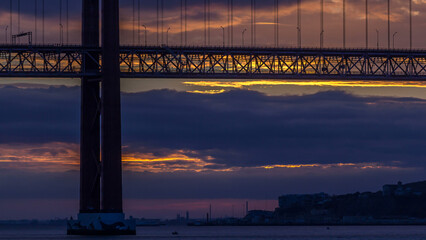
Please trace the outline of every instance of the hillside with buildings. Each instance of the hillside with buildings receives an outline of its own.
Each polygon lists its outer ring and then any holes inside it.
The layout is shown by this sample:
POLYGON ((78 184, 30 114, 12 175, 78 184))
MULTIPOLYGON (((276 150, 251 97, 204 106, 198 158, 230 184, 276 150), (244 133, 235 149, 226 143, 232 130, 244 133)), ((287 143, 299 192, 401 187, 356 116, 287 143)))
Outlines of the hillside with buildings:
POLYGON ((325 193, 298 195, 284 195, 279 197, 279 206, 274 212, 262 211, 250 211, 243 221, 245 224, 276 225, 338 225, 342 224, 353 225, 396 224, 426 224, 426 181, 406 184, 400 183, 393 185, 384 185, 382 191, 374 192, 355 193, 342 195, 330 195, 325 193))

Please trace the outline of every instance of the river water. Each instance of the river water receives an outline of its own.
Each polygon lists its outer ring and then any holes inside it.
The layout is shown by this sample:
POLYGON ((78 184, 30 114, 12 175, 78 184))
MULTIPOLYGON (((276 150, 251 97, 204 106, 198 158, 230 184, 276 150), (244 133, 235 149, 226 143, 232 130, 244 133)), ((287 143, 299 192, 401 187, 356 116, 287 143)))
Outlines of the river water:
POLYGON ((253 239, 273 239, 318 240, 394 240, 422 240, 426 239, 426 226, 365 226, 319 227, 219 227, 198 227, 176 226, 146 227, 141 227, 137 229, 137 236, 99 237, 65 236, 65 227, 47 226, 0 226, 0 239, 130 239, 187 239, 191 240, 206 239, 230 239, 234 240, 253 239), (171 235, 176 231, 179 235, 171 235))

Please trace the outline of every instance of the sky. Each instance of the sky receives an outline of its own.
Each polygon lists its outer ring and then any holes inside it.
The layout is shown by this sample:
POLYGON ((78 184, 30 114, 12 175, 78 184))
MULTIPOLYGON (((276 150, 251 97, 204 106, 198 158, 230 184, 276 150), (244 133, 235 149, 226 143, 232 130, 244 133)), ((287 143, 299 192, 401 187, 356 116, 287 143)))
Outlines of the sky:
MULTIPOLYGON (((326 192, 332 194, 381 190, 383 184, 424 180, 425 173, 426 119, 426 84, 419 82, 388 82, 322 81, 248 80, 122 79, 121 86, 122 94, 124 207, 126 214, 137 217, 172 218, 189 210, 191 217, 203 217, 212 203, 214 217, 243 215, 245 202, 249 201, 250 209, 275 209, 279 195, 326 192)), ((80 79, 7 79, 0 79, 0 215, 0 219, 45 219, 75 215, 78 211, 79 167, 80 79)), ((341 45, 340 1, 326 1, 326 46, 337 47, 341 45)), ((348 0, 349 47, 362 47, 364 43, 362 11, 355 10, 354 5, 357 1, 348 0)), ((318 37, 315 33, 318 14, 319 2, 305 0, 304 5, 304 44, 311 46, 317 44, 318 37)), ((202 1, 188 0, 190 18, 190 44, 201 44, 200 35, 203 31, 202 1)), ((295 1, 281 1, 282 45, 295 43, 294 36, 285 34, 285 29, 295 31, 295 1)), ((406 30, 406 1, 393 0, 392 28, 401 32, 397 47, 407 47, 406 30)), ((271 11, 267 4, 259 4, 259 45, 267 46, 273 38, 271 11)), ((132 44, 132 1, 121 1, 122 44, 132 44)), ((382 11, 385 1, 371 0, 371 28, 386 29, 382 11)), ((79 44, 79 6, 70 3, 70 43, 79 44)), ((235 1, 236 23, 235 29, 242 29, 249 21, 249 1, 235 1)), ((142 16, 150 30, 149 42, 155 43, 155 24, 146 20, 155 18, 155 2, 141 1, 144 7, 142 16)), ((22 29, 31 30, 34 25, 33 2, 22 0, 22 29)), ((54 22, 58 15, 49 11, 46 32, 47 43, 57 41, 57 27, 54 22)), ((165 13, 167 25, 180 21, 179 1, 171 1, 165 13)), ((223 2, 215 1, 212 8, 214 26, 226 23, 223 2)), ((423 24, 425 1, 414 1, 415 16, 414 23, 419 30, 423 24)), ((0 26, 9 25, 8 0, 0 5, 0 26)), ((174 26, 171 31, 171 42, 180 43, 179 26, 174 26)), ((415 32, 415 47, 421 48, 421 32, 415 32)), ((214 32, 211 44, 218 44, 221 40, 220 32, 214 32)), ((57 1, 45 0, 48 9, 55 9, 57 1)), ((235 34, 236 43, 239 36, 235 34)))
MULTIPOLYGON (((121 44, 125 45, 144 44, 144 24, 147 28, 147 44, 152 45, 157 44, 157 1, 140 0, 128 0, 121 0, 120 5, 121 44), (140 13, 138 16, 138 5, 140 1, 140 13)), ((62 0, 62 14, 60 14, 60 0, 45 0, 45 43, 59 43, 60 33, 60 24, 64 25, 64 43, 75 44, 80 43, 80 25, 81 5, 69 0, 68 22, 67 20, 66 0, 62 0)), ((346 27, 347 48, 365 48, 365 6, 364 1, 356 0, 347 0, 346 27)), ((324 33, 325 47, 342 47, 343 37, 343 17, 342 0, 324 0, 324 33)), ((378 41, 380 47, 387 47, 387 0, 369 0, 369 47, 376 48, 378 41)), ((302 45, 308 47, 318 47, 320 39, 320 0, 302 0, 302 45)), ((406 48, 409 44, 409 0, 391 0, 391 35, 397 32, 395 36, 395 48, 406 48)), ((296 0, 279 0, 279 17, 280 46, 285 47, 296 46, 297 36, 296 0)), ((274 0, 258 0, 256 6, 256 13, 257 31, 256 38, 258 46, 273 46, 274 13, 273 8, 274 0)), ((169 45, 179 45, 181 41, 181 15, 180 0, 164 0, 164 14, 163 37, 159 36, 159 44, 166 43, 167 33, 169 26, 169 45)), ((187 0, 187 17, 188 45, 204 45, 204 1, 196 0, 187 0)), ((33 43, 42 43, 42 0, 37 0, 37 18, 35 18, 35 0, 21 0, 20 31, 33 31, 33 43), (34 30, 37 24, 37 32, 34 30)), ((228 34, 227 0, 211 1, 211 34, 210 45, 215 46, 222 45, 222 26, 226 29, 225 33, 226 45, 230 34, 228 34)), ((245 42, 250 44, 250 0, 234 0, 234 45, 242 45, 242 32, 246 29, 245 42)), ((425 48, 424 40, 425 34, 424 29, 426 21, 424 13, 426 9, 426 0, 413 0, 413 48, 425 48)), ((13 23, 10 27, 10 5, 8 0, 0 0, 0 37, 0 42, 5 42, 6 27, 14 33, 18 32, 18 1, 13 1, 12 8, 12 15, 13 23)))

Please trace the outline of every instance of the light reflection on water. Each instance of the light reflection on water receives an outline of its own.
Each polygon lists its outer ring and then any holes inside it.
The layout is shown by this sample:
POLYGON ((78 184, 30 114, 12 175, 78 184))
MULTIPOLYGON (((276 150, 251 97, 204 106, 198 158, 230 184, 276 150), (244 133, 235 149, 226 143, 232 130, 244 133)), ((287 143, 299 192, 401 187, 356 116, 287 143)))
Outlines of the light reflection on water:
POLYGON ((16 226, 12 227, 0 226, 0 239, 94 239, 163 239, 188 239, 192 240, 205 239, 231 239, 235 240, 252 239, 269 239, 324 240, 331 240, 335 239, 344 240, 348 239, 353 240, 415 240, 426 239, 426 226, 356 226, 328 227, 299 227, 198 227, 176 226, 148 227, 142 227, 138 228, 138 236, 106 237, 92 237, 70 236, 65 235, 65 227, 37 226, 26 227, 24 226, 16 226), (171 235, 174 231, 178 232, 177 236, 171 235))

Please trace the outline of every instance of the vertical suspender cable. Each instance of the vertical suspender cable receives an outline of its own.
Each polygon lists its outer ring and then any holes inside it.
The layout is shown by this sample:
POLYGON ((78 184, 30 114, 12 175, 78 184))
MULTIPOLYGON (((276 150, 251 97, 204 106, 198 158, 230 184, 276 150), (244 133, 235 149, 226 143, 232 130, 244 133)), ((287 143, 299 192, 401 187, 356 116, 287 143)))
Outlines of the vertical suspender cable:
POLYGON ((274 34, 275 38, 274 43, 275 43, 275 47, 278 47, 279 43, 279 26, 278 28, 279 22, 279 2, 280 1, 276 0, 274 2, 274 34))
POLYGON ((297 34, 298 47, 301 48, 302 46, 302 37, 301 33, 302 29, 302 24, 301 19, 302 21, 301 14, 301 0, 297 0, 297 32, 298 36, 297 34))
POLYGON ((346 46, 346 0, 343 0, 343 47, 345 50, 346 46))
POLYGON ((34 30, 35 34, 34 39, 34 43, 37 44, 37 0, 35 0, 34 11, 34 30))
POLYGON ((59 3, 59 42, 61 46, 63 42, 62 36, 63 38, 62 33, 62 25, 63 27, 62 22, 62 0, 60 0, 59 3))
POLYGON ((227 30, 227 43, 229 47, 230 45, 230 27, 231 29, 230 18, 231 18, 230 15, 230 0, 228 0, 227 3, 227 10, 228 8, 227 12, 228 16, 226 17, 228 17, 227 30))
POLYGON ((281 1, 277 0, 277 47, 281 46, 280 45, 280 2, 281 1))
POLYGON ((135 17, 135 0, 132 0, 132 44, 134 47, 135 43, 135 20, 136 22, 135 17))
POLYGON ((254 44, 256 47, 256 35, 257 37, 256 29, 257 31, 256 27, 257 23, 256 22, 256 0, 254 0, 253 3, 254 19, 254 44))
POLYGON ((159 7, 160 3, 160 0, 157 0, 157 22, 156 20, 157 26, 157 45, 161 44, 160 43, 160 5, 159 7))
POLYGON ((274 13, 273 17, 274 15, 274 45, 276 48, 277 43, 276 38, 277 33, 276 35, 276 0, 274 0, 273 13, 274 11, 273 15, 274 13))
POLYGON ((157 0, 156 3, 157 3, 156 10, 156 14, 157 12, 156 17, 157 19, 156 24, 157 32, 156 30, 156 35, 157 45, 159 45, 159 1, 161 0, 157 0))
POLYGON ((413 31, 412 26, 412 0, 409 0, 409 7, 410 17, 409 21, 410 27, 410 51, 412 48, 412 40, 413 38, 412 29, 413 31))
POLYGON ((252 0, 251 3, 251 36, 251 42, 252 46, 255 46, 256 44, 256 0, 252 0))
MULTIPOLYGON (((409 0, 409 14, 410 14, 409 18, 410 38, 410 50, 412 50, 413 45, 413 41, 412 22, 412 0, 409 0)), ((410 58, 409 73, 412 74, 413 74, 413 62, 412 58, 410 58)))
POLYGON ((164 44, 164 0, 161 0, 161 44, 164 44))
POLYGON ((231 40, 231 46, 233 46, 234 42, 234 4, 233 0, 231 0, 231 7, 230 5, 231 9, 231 36, 230 34, 231 40))
POLYGON ((138 45, 141 46, 140 40, 141 42, 140 35, 141 35, 140 32, 141 28, 140 30, 141 23, 140 12, 140 0, 138 0, 138 22, 137 26, 138 32, 138 45))
POLYGON ((42 0, 42 42, 44 46, 45 43, 45 0, 42 0))
POLYGON ((276 26, 276 20, 277 18, 276 13, 277 5, 276 7, 277 3, 277 0, 274 0, 273 12, 274 20, 274 47, 278 46, 277 45, 277 40, 276 42, 277 37, 276 26))
POLYGON ((187 0, 184 0, 185 20, 185 47, 187 44, 187 0))
POLYGON ((13 20, 12 5, 12 0, 10 0, 10 38, 12 43, 13 28, 13 20))
POLYGON ((68 46, 69 43, 69 0, 66 0, 66 42, 68 46))
POLYGON ((390 34, 391 34, 390 31, 391 31, 390 28, 390 0, 388 0, 387 3, 387 7, 388 23, 388 49, 390 49, 390 37, 391 39, 390 34))
POLYGON ((210 47, 211 41, 211 5, 210 0, 207 0, 207 4, 208 18, 208 44, 210 47))
POLYGON ((183 0, 180 0, 180 45, 183 46, 183 0))
POLYGON ((204 10, 204 17, 203 15, 204 19, 204 46, 208 45, 207 44, 207 0, 204 0, 204 6, 203 4, 204 10))
POLYGON ((369 30, 368 25, 369 20, 368 17, 369 17, 368 12, 368 0, 365 0, 365 20, 366 18, 365 27, 365 28, 366 46, 365 44, 367 50, 369 46, 368 45, 369 38, 368 31, 369 30))
POLYGON ((251 0, 251 46, 254 46, 254 3, 253 5, 254 1, 255 0, 251 0))
POLYGON ((18 34, 21 32, 20 27, 20 0, 18 0, 18 34))
POLYGON ((324 38, 324 0, 320 0, 320 48, 323 48, 324 38))
MULTIPOLYGON (((20 13, 20 0, 18 0, 18 34, 21 33, 20 24, 20 16, 21 18, 20 13)), ((20 39, 18 37, 18 43, 20 43, 20 39)))
POLYGON ((279 47, 279 15, 280 17, 279 12, 279 0, 276 0, 276 47, 279 47))

